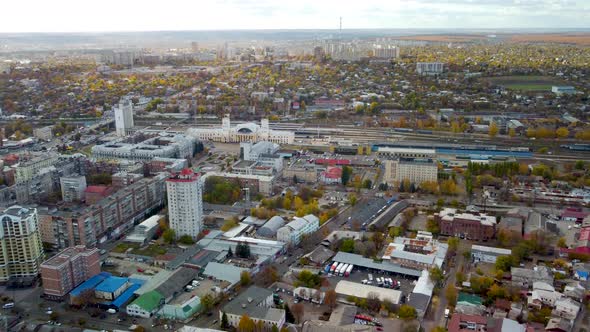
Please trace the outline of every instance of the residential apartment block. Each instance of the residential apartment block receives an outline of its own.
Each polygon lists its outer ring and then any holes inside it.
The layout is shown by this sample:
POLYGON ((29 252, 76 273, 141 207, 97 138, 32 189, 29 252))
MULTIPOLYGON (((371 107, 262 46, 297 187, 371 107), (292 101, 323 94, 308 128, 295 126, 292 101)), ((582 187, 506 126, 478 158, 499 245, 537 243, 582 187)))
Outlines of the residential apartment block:
POLYGON ((86 177, 78 175, 79 176, 69 176, 60 178, 60 184, 62 196, 62 200, 65 202, 84 201, 84 192, 87 187, 86 177))
POLYGON ((195 238, 199 235, 202 229, 203 209, 203 183, 201 182, 200 175, 195 173, 189 169, 184 169, 179 173, 173 174, 166 182, 168 197, 168 209, 170 224, 170 228, 174 230, 177 237, 188 235, 195 238))
POLYGON ((75 208, 46 208, 40 211, 41 234, 43 241, 61 249, 72 246, 81 245, 91 247, 108 239, 118 237, 127 230, 133 228, 135 222, 144 220, 146 215, 150 215, 165 204, 166 190, 165 181, 169 173, 161 173, 153 177, 144 178, 101 199, 94 204, 75 208))
POLYGON ((75 246, 64 250, 41 264, 41 273, 44 291, 45 296, 51 299, 60 300, 69 294, 70 291, 82 283, 100 272, 100 257, 98 248, 88 249, 84 246, 75 246))
POLYGON ((417 186, 426 181, 432 182, 436 182, 438 178, 438 166, 435 160, 431 159, 400 158, 393 160, 388 160, 384 161, 384 176, 383 181, 394 187, 407 180, 417 186))
POLYGON ((12 282, 30 284, 39 274, 39 267, 43 259, 44 254, 39 229, 39 221, 36 209, 30 209, 19 206, 13 206, 1 212, 0 217, 1 222, 0 229, 0 283, 12 282))

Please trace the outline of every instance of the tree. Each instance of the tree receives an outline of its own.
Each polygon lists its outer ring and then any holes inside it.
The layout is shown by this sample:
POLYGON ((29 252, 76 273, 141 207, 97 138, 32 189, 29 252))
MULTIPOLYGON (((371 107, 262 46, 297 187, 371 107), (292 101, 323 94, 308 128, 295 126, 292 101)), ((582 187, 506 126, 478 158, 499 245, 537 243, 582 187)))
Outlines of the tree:
POLYGON ((450 284, 446 287, 445 292, 445 297, 449 304, 449 305, 454 307, 456 305, 458 296, 458 292, 455 286, 450 284))
POLYGON ((184 235, 180 237, 178 241, 179 243, 187 245, 191 245, 195 243, 193 238, 189 235, 184 235))
POLYGON ((227 314, 224 312, 223 312, 221 320, 220 326, 222 329, 226 329, 229 328, 229 324, 227 314))
POLYGON ((569 136, 569 130, 565 127, 559 127, 556 131, 555 133, 558 138, 565 138, 569 136))
POLYGON ((560 237, 557 243, 557 246, 560 248, 567 248, 567 246, 566 239, 564 237, 560 237))
POLYGON ((398 312, 398 316, 402 319, 407 320, 415 319, 417 317, 417 313, 415 308, 407 304, 402 304, 398 312))
POLYGON ((336 306, 336 302, 337 296, 336 292, 334 289, 330 289, 325 292, 324 299, 324 303, 330 307, 332 310, 336 306))
POLYGON ((511 137, 515 137, 516 135, 516 130, 514 128, 510 128, 508 134, 511 137))
POLYGON ((455 237, 450 237, 447 242, 448 246, 449 252, 454 253, 457 251, 459 243, 459 239, 455 237))
POLYGON ((488 298, 492 300, 498 299, 499 298, 503 298, 507 297, 508 293, 506 289, 501 286, 497 284, 493 284, 489 289, 487 293, 488 298))
POLYGON ((371 292, 370 292, 367 297, 367 307, 370 311, 377 312, 381 307, 381 302, 377 293, 371 292))
POLYGON ((163 238, 166 243, 172 243, 175 239, 176 235, 174 230, 169 228, 165 230, 162 235, 163 238))
POLYGON ((447 329, 446 328, 441 326, 438 326, 434 328, 430 331, 433 332, 447 332, 447 329))
POLYGON ((516 265, 516 262, 513 255, 506 255, 504 256, 498 256, 496 260, 495 266, 496 270, 505 271, 510 271, 511 267, 516 265))
POLYGON ((438 235, 440 232, 440 226, 438 222, 433 218, 429 218, 427 219, 426 230, 429 232, 433 233, 434 235, 438 235))
POLYGON ((490 126, 489 127, 489 136, 493 138, 494 137, 497 135, 499 130, 497 124, 495 122, 491 122, 490 126))
POLYGON ((385 238, 382 232, 376 231, 378 232, 374 232, 371 238, 372 242, 375 244, 376 248, 376 249, 378 252, 381 248, 385 240, 385 238))
POLYGON ((440 283, 443 280, 444 276, 443 271, 437 266, 433 266, 429 271, 429 276, 431 281, 436 285, 440 283))
POLYGON ((356 205, 358 199, 357 199, 356 195, 352 194, 351 195, 350 194, 348 198, 349 200, 349 204, 352 206, 356 205))
POLYGON ((303 304, 301 303, 297 303, 292 306, 291 309, 292 312, 296 322, 299 323, 302 321, 304 315, 305 309, 303 304))
POLYGON ((339 250, 345 252, 350 253, 354 252, 354 248, 355 242, 353 239, 349 238, 342 240, 339 250))
POLYGON ((214 303, 214 299, 212 295, 211 294, 207 294, 201 298, 201 303, 203 311, 206 312, 210 310, 213 307, 214 303))
POLYGON ((242 271, 240 275, 240 283, 242 286, 246 286, 250 284, 251 280, 250 273, 247 271, 242 271))
POLYGON ((352 168, 349 166, 344 166, 342 170, 341 179, 342 184, 346 186, 348 183, 351 177, 352 173, 352 168))
POLYGON ((247 314, 243 314, 238 323, 237 331, 240 332, 254 332, 256 327, 254 322, 247 314))

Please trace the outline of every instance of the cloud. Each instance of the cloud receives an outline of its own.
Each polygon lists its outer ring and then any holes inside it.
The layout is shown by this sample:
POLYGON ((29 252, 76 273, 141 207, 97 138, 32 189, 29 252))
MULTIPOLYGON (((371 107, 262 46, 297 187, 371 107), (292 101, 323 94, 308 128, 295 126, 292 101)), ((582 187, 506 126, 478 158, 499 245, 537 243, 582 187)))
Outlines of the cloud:
POLYGON ((247 29, 334 29, 338 27, 338 18, 342 15, 345 28, 536 28, 585 28, 590 20, 590 1, 586 0, 365 0, 361 1, 335 0, 217 0, 210 1, 180 0, 157 1, 153 0, 51 0, 4 0, 2 6, 3 18, 0 22, 0 32, 38 31, 42 32, 65 31, 193 30, 247 29))

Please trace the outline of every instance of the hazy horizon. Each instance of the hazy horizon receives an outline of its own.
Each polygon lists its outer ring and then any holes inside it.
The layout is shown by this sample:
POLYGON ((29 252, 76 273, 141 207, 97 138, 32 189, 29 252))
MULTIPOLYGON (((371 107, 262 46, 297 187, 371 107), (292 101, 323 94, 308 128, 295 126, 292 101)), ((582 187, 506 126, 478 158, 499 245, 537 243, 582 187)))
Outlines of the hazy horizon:
POLYGON ((380 29, 476 29, 480 30, 509 29, 523 29, 568 30, 587 29, 590 18, 590 1, 560 0, 488 0, 484 2, 473 0, 368 0, 361 3, 347 4, 335 0, 315 1, 311 0, 289 1, 254 0, 217 0, 203 3, 174 0, 163 2, 148 0, 140 2, 106 0, 94 4, 90 1, 58 0, 53 1, 29 0, 13 1, 3 4, 3 12, 7 14, 0 23, 0 33, 99 33, 185 31, 292 30, 330 30, 339 28, 339 18, 343 16, 343 28, 348 30, 357 29, 369 30, 380 29))

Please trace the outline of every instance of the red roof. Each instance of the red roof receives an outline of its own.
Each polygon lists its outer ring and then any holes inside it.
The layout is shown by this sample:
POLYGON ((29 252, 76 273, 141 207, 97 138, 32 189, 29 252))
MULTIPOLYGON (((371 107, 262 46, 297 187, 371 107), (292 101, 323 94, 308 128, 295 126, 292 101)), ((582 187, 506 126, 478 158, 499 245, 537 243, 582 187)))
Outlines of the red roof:
POLYGON ((589 241, 590 239, 590 227, 585 227, 581 229, 579 239, 581 241, 589 241))
POLYGON ((341 178, 342 174, 342 169, 338 167, 328 167, 326 171, 322 172, 322 175, 326 178, 334 179, 338 179, 341 178))
POLYGON ((583 219, 589 214, 585 212, 584 212, 579 208, 567 208, 562 212, 561 217, 564 218, 570 218, 583 219))
POLYGON ((105 194, 108 190, 109 188, 108 186, 100 185, 95 185, 93 186, 88 186, 85 191, 85 193, 86 193, 105 194))
POLYGON ((487 318, 482 316, 474 315, 468 315, 457 313, 455 313, 452 317, 449 323, 448 328, 448 332, 470 331, 470 330, 461 328, 461 322, 468 322, 486 326, 487 324, 487 318))
POLYGON ((335 165, 350 165, 350 160, 346 159, 316 159, 315 162, 317 164, 324 165, 322 164, 335 165))
POLYGON ((191 169, 187 168, 186 168, 181 171, 181 172, 170 175, 172 176, 166 181, 171 182, 193 182, 199 179, 199 173, 194 173, 191 169))

